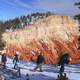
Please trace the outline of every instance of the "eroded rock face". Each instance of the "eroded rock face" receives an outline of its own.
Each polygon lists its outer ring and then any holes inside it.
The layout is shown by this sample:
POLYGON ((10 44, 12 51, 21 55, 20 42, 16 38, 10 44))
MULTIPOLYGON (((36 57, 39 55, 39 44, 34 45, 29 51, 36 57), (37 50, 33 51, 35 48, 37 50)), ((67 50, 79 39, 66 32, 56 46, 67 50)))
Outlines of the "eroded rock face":
POLYGON ((58 62, 60 55, 62 55, 61 51, 67 52, 69 53, 72 59, 71 63, 79 63, 80 55, 80 54, 77 50, 77 45, 78 47, 77 43, 78 43, 77 39, 78 35, 78 26, 76 22, 72 18, 68 16, 64 16, 54 15, 55 16, 50 16, 46 18, 39 20, 32 25, 29 25, 31 26, 24 28, 26 29, 18 30, 17 30, 13 32, 4 33, 3 36, 3 40, 7 41, 6 42, 7 52, 6 52, 9 56, 13 57, 16 52, 16 51, 20 52, 21 58, 22 60, 35 61, 37 57, 38 51, 40 51, 44 54, 46 62, 44 63, 50 64, 54 64, 58 62))

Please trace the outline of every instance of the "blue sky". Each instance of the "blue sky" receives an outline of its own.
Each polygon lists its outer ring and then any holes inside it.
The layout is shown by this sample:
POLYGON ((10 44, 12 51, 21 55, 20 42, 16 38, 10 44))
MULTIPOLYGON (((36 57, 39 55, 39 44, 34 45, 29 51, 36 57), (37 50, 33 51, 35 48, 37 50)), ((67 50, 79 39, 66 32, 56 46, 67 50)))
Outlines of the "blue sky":
POLYGON ((12 19, 19 16, 24 15, 30 14, 34 12, 42 12, 51 11, 55 13, 67 15, 73 16, 74 15, 80 13, 79 9, 75 6, 74 5, 75 1, 76 2, 80 0, 0 0, 0 20, 3 20, 12 19))

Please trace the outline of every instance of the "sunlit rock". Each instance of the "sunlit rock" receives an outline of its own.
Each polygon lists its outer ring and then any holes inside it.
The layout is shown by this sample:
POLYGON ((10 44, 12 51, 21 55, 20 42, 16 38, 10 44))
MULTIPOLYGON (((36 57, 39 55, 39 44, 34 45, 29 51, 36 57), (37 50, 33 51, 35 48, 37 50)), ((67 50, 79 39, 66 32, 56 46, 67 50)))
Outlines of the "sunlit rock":
POLYGON ((80 55, 80 54, 77 49, 78 45, 77 43, 79 42, 77 41, 78 35, 78 25, 75 20, 71 17, 70 16, 66 16, 54 15, 55 16, 50 16, 46 18, 42 19, 41 19, 37 21, 32 25, 29 26, 24 29, 16 30, 13 32, 7 32, 3 34, 3 40, 6 41, 6 51, 7 55, 13 57, 17 50, 20 54, 20 58, 23 60, 31 61, 35 61, 38 53, 38 51, 40 51, 44 54, 46 62, 44 63, 50 64, 48 63, 53 64, 54 64, 58 62, 60 55, 62 55, 61 51, 67 52, 71 55, 70 56, 72 59, 71 63, 79 63, 80 55))

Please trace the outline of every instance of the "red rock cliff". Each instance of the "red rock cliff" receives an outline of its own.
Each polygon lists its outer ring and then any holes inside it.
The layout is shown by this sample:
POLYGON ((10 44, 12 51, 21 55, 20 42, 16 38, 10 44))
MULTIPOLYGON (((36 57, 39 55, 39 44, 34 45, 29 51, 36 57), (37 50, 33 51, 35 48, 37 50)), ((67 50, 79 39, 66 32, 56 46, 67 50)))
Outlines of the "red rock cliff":
POLYGON ((47 18, 46 18, 39 20, 32 25, 30 25, 30 26, 26 28, 21 30, 17 30, 13 32, 8 32, 3 34, 3 40, 7 41, 6 42, 6 47, 7 53, 6 51, 7 55, 8 55, 12 57, 16 52, 16 51, 20 52, 21 58, 23 60, 33 61, 37 59, 36 58, 38 53, 38 51, 42 51, 45 57, 47 65, 48 63, 53 64, 57 63, 61 54, 61 51, 65 51, 69 53, 72 59, 71 63, 79 63, 80 59, 80 54, 77 49, 78 44, 77 46, 78 40, 77 42, 78 32, 78 26, 76 22, 72 18, 68 16, 64 16, 54 15, 55 16, 50 16, 47 18))

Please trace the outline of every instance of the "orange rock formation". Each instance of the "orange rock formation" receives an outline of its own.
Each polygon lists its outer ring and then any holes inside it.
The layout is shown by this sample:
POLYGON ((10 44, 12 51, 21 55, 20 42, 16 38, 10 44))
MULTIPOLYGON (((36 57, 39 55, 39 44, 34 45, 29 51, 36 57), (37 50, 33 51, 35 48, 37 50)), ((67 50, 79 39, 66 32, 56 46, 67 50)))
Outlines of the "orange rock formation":
POLYGON ((13 57, 17 50, 20 54, 20 58, 23 60, 31 61, 35 61, 37 57, 38 51, 40 51, 44 54, 46 62, 44 63, 49 64, 56 64, 58 62, 60 55, 62 55, 61 51, 65 51, 69 53, 72 59, 73 60, 69 63, 79 63, 80 61, 80 54, 78 50, 77 51, 78 43, 77 45, 78 41, 77 39, 78 37, 78 25, 75 20, 68 16, 67 16, 53 15, 55 16, 50 16, 46 18, 42 19, 39 20, 32 25, 29 26, 24 29, 17 30, 13 32, 7 32, 3 34, 3 40, 7 41, 6 42, 7 53, 6 51, 6 53, 7 55, 13 57))

